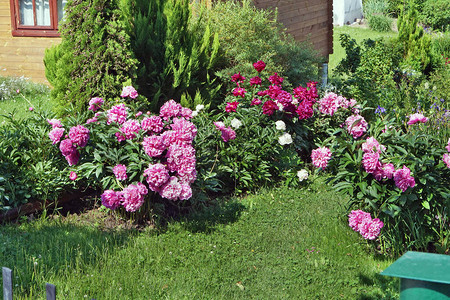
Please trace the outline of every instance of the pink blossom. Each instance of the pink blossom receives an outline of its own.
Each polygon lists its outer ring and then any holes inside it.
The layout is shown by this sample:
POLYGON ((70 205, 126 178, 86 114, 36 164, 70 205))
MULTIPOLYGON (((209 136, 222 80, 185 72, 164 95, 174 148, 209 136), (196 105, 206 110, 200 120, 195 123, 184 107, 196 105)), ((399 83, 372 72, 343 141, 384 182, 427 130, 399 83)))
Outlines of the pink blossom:
POLYGON ((125 136, 120 132, 116 132, 115 135, 117 139, 117 140, 119 143, 126 140, 125 136))
POLYGON ((450 139, 449 137, 448 144, 446 147, 447 151, 450 152, 450 139))
POLYGON ((415 182, 414 178, 410 175, 410 169, 405 166, 402 167, 404 168, 400 169, 399 169, 394 172, 394 179, 395 185, 399 188, 404 192, 406 191, 408 187, 413 187, 415 186, 415 182))
POLYGON ((238 83, 239 85, 239 83, 244 81, 246 78, 241 75, 240 72, 235 74, 234 73, 231 77, 231 80, 234 82, 238 83))
POLYGON ((170 177, 169 172, 166 167, 162 164, 160 163, 159 163, 151 165, 151 163, 148 168, 144 170, 144 175, 149 186, 152 191, 158 192, 160 187, 169 181, 170 177))
POLYGON ((157 157, 161 155, 167 147, 164 144, 162 136, 153 135, 149 136, 148 136, 144 137, 142 144, 144 149, 144 152, 151 157, 157 157))
POLYGON ((94 112, 98 110, 104 102, 103 98, 95 97, 94 98, 91 98, 90 102, 89 100, 89 106, 88 110, 90 110, 94 112))
POLYGON ((64 139, 66 140, 62 140, 60 144, 60 150, 63 155, 63 156, 67 156, 71 154, 75 151, 76 151, 76 147, 73 143, 71 139, 64 139))
POLYGON ((75 150, 69 154, 64 156, 70 167, 71 166, 76 165, 78 162, 80 158, 80 154, 76 148, 75 149, 75 150))
POLYGON ((443 159, 442 159, 449 169, 450 167, 450 155, 448 153, 444 153, 446 154, 443 154, 443 159))
POLYGON ((361 235, 362 235, 364 239, 373 240, 374 240, 379 236, 381 229, 384 225, 382 221, 377 218, 376 219, 370 220, 367 219, 362 222, 359 226, 359 231, 361 235))
POLYGON ((278 93, 277 98, 278 102, 282 104, 284 106, 286 106, 292 102, 292 95, 286 91, 282 90, 278 93))
POLYGON ((34 111, 34 107, 29 107, 29 111, 34 111))
POLYGON ((110 209, 115 210, 120 204, 122 200, 122 194, 121 192, 117 192, 113 190, 106 190, 106 192, 105 190, 101 196, 102 204, 102 205, 110 209))
POLYGON ((235 101, 233 102, 227 102, 227 104, 225 110, 227 112, 236 112, 237 107, 239 103, 240 102, 235 101))
POLYGON ((136 185, 138 189, 138 191, 141 195, 145 195, 148 194, 148 190, 146 186, 140 182, 137 182, 136 185))
POLYGON ((122 164, 118 164, 113 168, 113 172, 117 180, 118 180, 122 181, 127 179, 127 177, 126 170, 127 172, 126 166, 122 164))
POLYGON ((138 120, 136 120, 130 119, 123 123, 122 128, 121 126, 120 130, 123 134, 127 140, 134 139, 139 132, 141 128, 138 120))
POLYGON ((260 77, 256 76, 250 79, 250 85, 252 86, 257 85, 261 85, 262 81, 260 77))
POLYGON ((107 124, 115 123, 122 124, 126 121, 128 114, 127 109, 128 111, 128 107, 125 106, 125 104, 120 104, 115 106, 114 106, 109 110, 107 115, 108 119, 107 124))
POLYGON ((383 150, 384 146, 380 145, 378 141, 373 137, 368 137, 370 138, 367 138, 365 143, 362 144, 362 151, 366 153, 371 152, 376 152, 380 153, 382 149, 383 150))
POLYGON ((53 129, 49 132, 49 137, 52 141, 52 143, 53 145, 59 143, 61 138, 63 135, 65 130, 63 129, 65 128, 59 128, 57 127, 53 129))
POLYGON ((243 98, 245 97, 245 93, 247 92, 244 88, 238 87, 233 90, 233 94, 236 98, 237 97, 239 96, 243 98))
POLYGON ((188 119, 192 119, 193 117, 193 112, 192 110, 188 108, 182 107, 181 109, 180 116, 185 118, 188 119))
POLYGON ((73 171, 71 171, 69 177, 69 179, 73 181, 77 179, 77 174, 73 171))
POLYGON ((254 63, 253 62, 253 66, 258 73, 262 72, 265 69, 266 65, 263 61, 260 60, 258 61, 254 63))
POLYGON ((284 79, 281 77, 276 73, 274 75, 270 76, 269 75, 269 80, 272 84, 277 85, 281 85, 284 79))
POLYGON ((181 187, 181 191, 179 197, 180 200, 186 200, 191 198, 192 196, 192 190, 189 184, 183 184, 182 182, 181 187))
POLYGON ((181 115, 182 106, 178 103, 172 99, 168 101, 160 108, 160 117, 167 121, 169 118, 176 117, 181 115))
POLYGON ((192 146, 188 145, 184 145, 172 144, 168 149, 166 156, 167 167, 170 172, 177 172, 181 176, 190 173, 194 170, 196 165, 195 150, 192 146))
POLYGON ((324 114, 326 114, 332 116, 336 112, 339 107, 339 101, 340 101, 338 97, 339 96, 334 93, 327 93, 323 98, 318 101, 319 107, 319 111, 324 114))
POLYGON ((304 119, 308 119, 312 117, 314 113, 313 109, 313 105, 314 103, 312 101, 304 100, 303 101, 299 103, 299 105, 296 110, 296 112, 298 115, 300 120, 304 119))
POLYGON ((129 86, 124 86, 122 90, 121 97, 125 98, 128 97, 133 98, 131 99, 136 99, 138 97, 138 93, 137 92, 134 88, 135 87, 129 86))
POLYGON ((409 116, 408 115, 409 121, 407 123, 408 125, 412 125, 416 123, 425 123, 429 120, 424 115, 419 113, 416 113, 409 116))
POLYGON ((363 165, 367 173, 374 173, 378 170, 382 170, 381 169, 382 166, 380 161, 379 160, 379 153, 377 152, 368 152, 363 155, 363 165))
POLYGON ((263 114, 270 116, 277 110, 278 110, 278 106, 277 105, 274 101, 270 100, 268 100, 263 104, 262 108, 263 110, 263 114))
POLYGON ((188 172, 183 172, 183 174, 181 177, 178 173, 179 177, 180 184, 181 183, 189 184, 192 183, 196 180, 197 176, 197 172, 194 168, 190 173, 188 172))
POLYGON ((86 121, 86 125, 91 123, 95 123, 98 122, 98 118, 96 117, 92 117, 94 118, 91 118, 87 120, 86 121))
POLYGON ((260 99, 256 98, 255 98, 252 100, 250 105, 252 106, 256 106, 261 104, 262 102, 260 99))
POLYGON ((135 119, 136 118, 142 115, 144 113, 142 111, 138 111, 135 115, 135 119))
POLYGON ((146 117, 142 120, 141 125, 141 127, 144 132, 148 132, 149 131, 153 133, 159 133, 163 130, 164 124, 162 120, 159 116, 149 116, 151 117, 146 117))
POLYGON ((230 127, 228 127, 221 131, 221 137, 224 142, 228 142, 230 140, 234 140, 236 137, 236 132, 230 127))
POLYGON ((380 181, 384 179, 392 179, 395 171, 395 168, 393 164, 391 163, 385 163, 383 164, 382 164, 381 168, 377 169, 373 174, 376 180, 380 181))
MULTIPOLYGON (((163 144, 166 148, 170 146, 172 144, 177 143, 186 144, 186 143, 183 139, 180 134, 180 132, 173 130, 166 130, 161 136, 163 144)), ((190 143, 189 141, 188 145, 190 143)))
POLYGON ((319 147, 319 148, 312 150, 311 159, 312 157, 312 163, 315 167, 323 169, 327 167, 328 162, 331 157, 331 152, 329 148, 325 147, 319 147))
POLYGON ((214 122, 214 124, 216 128, 217 129, 221 131, 226 129, 224 128, 226 128, 224 123, 220 121, 216 122, 214 122))
POLYGON ((89 136, 89 130, 85 127, 81 125, 79 125, 72 127, 69 131, 69 138, 71 139, 72 143, 80 147, 85 147, 90 137, 89 136))
POLYGON ((267 94, 271 99, 275 100, 277 99, 279 94, 283 91, 282 87, 277 85, 270 85, 268 91, 267 89, 267 94))
POLYGON ((177 177, 173 176, 172 176, 168 182, 161 187, 160 194, 162 197, 171 200, 178 200, 183 190, 182 186, 178 181, 177 177))
POLYGON ((195 137, 197 134, 197 129, 195 125, 191 122, 182 118, 174 118, 172 124, 170 125, 172 129, 178 133, 178 140, 180 140, 184 142, 192 142, 195 137))
POLYGON ((51 126, 52 124, 52 129, 62 127, 62 124, 60 120, 56 119, 47 119, 47 121, 51 126))
POLYGON ((144 194, 141 193, 142 189, 135 185, 131 184, 125 188, 122 192, 123 199, 122 200, 122 204, 127 212, 134 212, 138 210, 142 205, 145 201, 144 194))
POLYGON ((362 116, 358 115, 353 115, 349 117, 348 117, 345 122, 346 123, 348 132, 352 135, 354 139, 361 137, 367 130, 368 124, 362 116))
POLYGON ((370 213, 365 212, 361 210, 352 210, 350 214, 348 215, 349 219, 349 225, 354 231, 358 231, 359 224, 360 224, 365 220, 371 219, 370 213))

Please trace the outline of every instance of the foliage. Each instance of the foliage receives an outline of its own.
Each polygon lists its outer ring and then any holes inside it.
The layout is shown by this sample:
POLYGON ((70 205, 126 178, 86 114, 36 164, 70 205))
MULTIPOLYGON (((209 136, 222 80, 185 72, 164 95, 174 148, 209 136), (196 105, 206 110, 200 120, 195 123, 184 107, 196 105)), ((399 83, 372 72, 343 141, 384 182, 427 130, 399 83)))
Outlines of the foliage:
POLYGON ((134 3, 132 10, 134 15, 131 33, 131 47, 136 58, 139 62, 136 79, 139 93, 143 95, 149 99, 149 107, 154 110, 158 109, 165 100, 172 99, 185 99, 184 104, 193 108, 196 94, 200 95, 204 102, 208 103, 217 97, 217 93, 220 87, 213 76, 220 59, 218 34, 211 30, 208 22, 201 29, 200 24, 202 20, 201 16, 197 19, 192 18, 191 8, 188 1, 162 0, 154 0, 150 1, 141 0, 134 3))
POLYGON ((450 30, 450 2, 447 0, 425 0, 419 14, 419 21, 423 24, 437 30, 443 31, 450 30))
POLYGON ((115 0, 71 0, 65 7, 65 17, 60 27, 62 43, 47 50, 44 59, 47 78, 54 88, 51 93, 52 99, 55 103, 55 109, 60 115, 64 113, 68 104, 73 105, 74 111, 79 112, 83 109, 93 95, 100 95, 111 98, 119 93, 124 83, 134 75, 136 62, 130 48, 130 39, 125 29, 127 26, 126 21, 122 19, 120 10, 115 0))
POLYGON ((13 208, 25 203, 38 200, 43 202, 48 201, 55 201, 60 193, 65 189, 70 188, 68 176, 65 171, 65 166, 57 158, 57 151, 47 142, 46 135, 48 126, 45 115, 37 112, 33 112, 33 117, 25 119, 16 119, 12 113, 7 117, 4 123, 0 128, 0 210, 13 208))
POLYGON ((239 72, 248 74, 252 72, 252 63, 258 60, 265 61, 271 73, 276 72, 285 76, 287 81, 293 84, 304 84, 310 80, 316 80, 318 76, 317 66, 321 59, 308 43, 296 43, 291 36, 286 35, 280 24, 276 22, 277 16, 276 10, 258 9, 248 0, 242 1, 214 1, 211 8, 206 10, 203 22, 209 22, 212 31, 218 33, 221 47, 224 57, 224 67, 217 73, 228 90, 232 88, 228 80, 232 74, 239 72))
POLYGON ((373 15, 368 18, 368 23, 370 28, 376 31, 385 32, 391 31, 392 21, 392 20, 389 16, 381 15, 373 15))
POLYGON ((33 83, 26 78, 22 76, 22 77, 0 77, 0 101, 11 100, 17 97, 20 92, 27 97, 36 95, 41 94, 45 94, 49 92, 49 88, 46 85, 33 83))
POLYGON ((435 54, 437 57, 441 57, 447 61, 450 56, 450 30, 443 33, 439 33, 434 36, 432 42, 432 49, 435 54))

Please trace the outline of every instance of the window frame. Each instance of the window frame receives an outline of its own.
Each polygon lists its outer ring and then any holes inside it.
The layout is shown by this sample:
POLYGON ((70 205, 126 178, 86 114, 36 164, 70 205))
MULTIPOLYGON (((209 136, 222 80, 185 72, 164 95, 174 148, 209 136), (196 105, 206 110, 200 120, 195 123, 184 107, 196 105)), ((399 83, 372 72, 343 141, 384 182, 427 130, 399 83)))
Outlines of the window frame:
MULTIPOLYGON (((20 25, 20 19, 19 0, 10 0, 11 23, 12 27, 12 36, 17 37, 60 37, 60 34, 58 30, 58 15, 57 0, 49 0, 50 16, 50 26, 37 25, 20 25)), ((35 0, 32 0, 33 4, 33 9, 35 12, 35 0)), ((34 13, 34 23, 36 24, 36 17, 34 13)))

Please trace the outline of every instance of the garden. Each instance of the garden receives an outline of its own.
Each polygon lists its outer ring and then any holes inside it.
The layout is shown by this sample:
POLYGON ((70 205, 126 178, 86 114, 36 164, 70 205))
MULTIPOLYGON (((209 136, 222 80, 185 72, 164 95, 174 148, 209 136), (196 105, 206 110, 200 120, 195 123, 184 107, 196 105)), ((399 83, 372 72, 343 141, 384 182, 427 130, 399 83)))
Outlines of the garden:
POLYGON ((450 255, 450 64, 450 30, 448 1, 423 1, 371 0, 362 1, 368 28, 346 26, 334 28, 334 54, 330 56, 328 85, 320 84, 320 66, 324 61, 308 43, 296 43, 276 21, 276 11, 255 9, 249 0, 217 2, 210 7, 177 0, 71 0, 66 6, 66 15, 60 29, 63 42, 46 50, 44 61, 50 88, 19 78, 0 78, 0 265, 13 269, 14 295, 17 299, 45 299, 45 282, 56 284, 58 297, 100 299, 196 298, 215 299, 256 298, 397 299, 399 281, 378 274, 408 250, 450 255), (252 20, 244 27, 241 20, 252 20))

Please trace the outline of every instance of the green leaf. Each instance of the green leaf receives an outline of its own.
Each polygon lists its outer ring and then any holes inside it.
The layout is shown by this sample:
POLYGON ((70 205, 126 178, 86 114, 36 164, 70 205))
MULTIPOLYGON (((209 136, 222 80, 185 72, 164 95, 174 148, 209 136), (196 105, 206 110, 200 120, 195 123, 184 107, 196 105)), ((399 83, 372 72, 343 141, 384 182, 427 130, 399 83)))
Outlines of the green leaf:
POLYGON ((430 205, 428 201, 423 201, 422 204, 422 206, 428 210, 430 210, 430 205))

